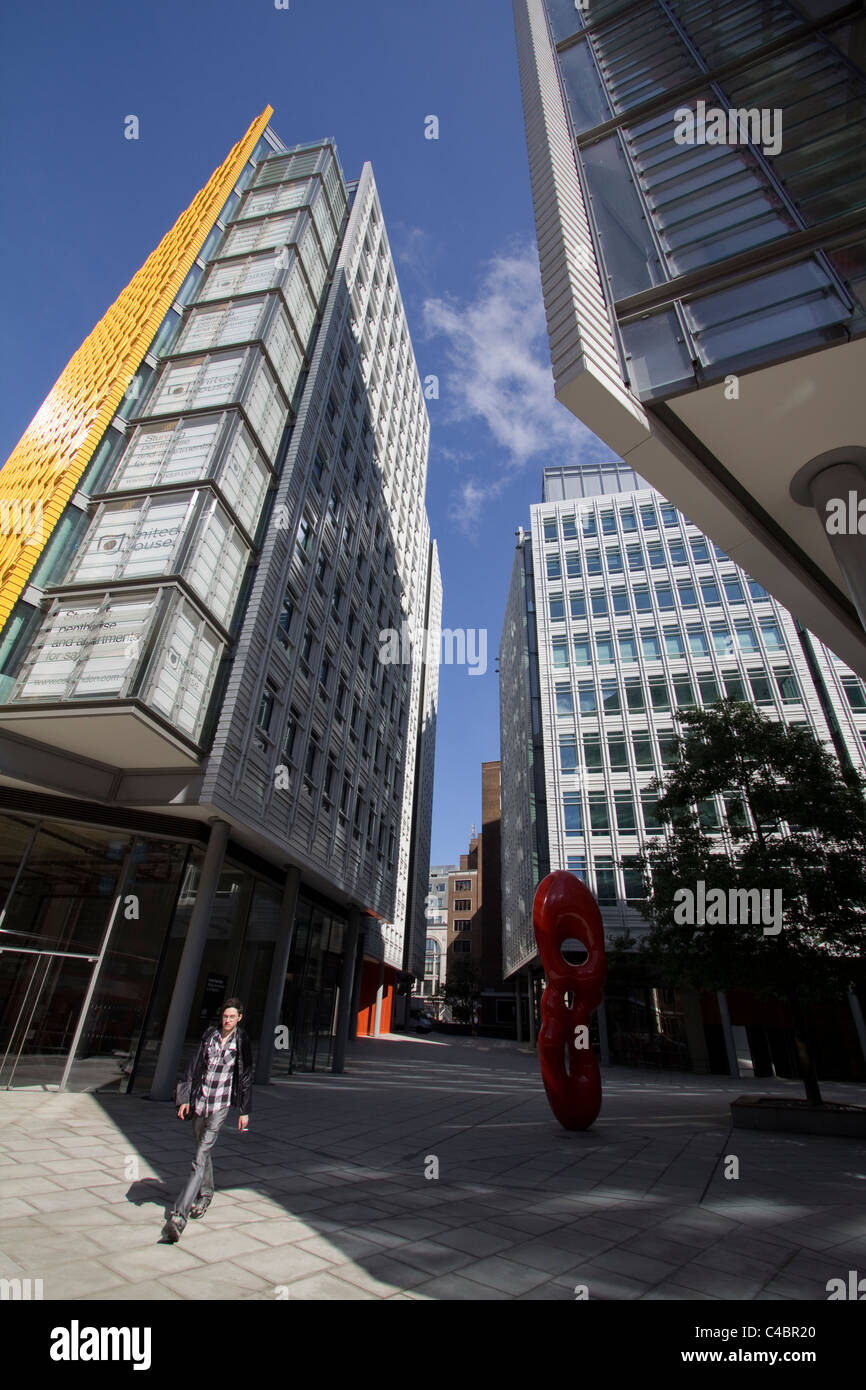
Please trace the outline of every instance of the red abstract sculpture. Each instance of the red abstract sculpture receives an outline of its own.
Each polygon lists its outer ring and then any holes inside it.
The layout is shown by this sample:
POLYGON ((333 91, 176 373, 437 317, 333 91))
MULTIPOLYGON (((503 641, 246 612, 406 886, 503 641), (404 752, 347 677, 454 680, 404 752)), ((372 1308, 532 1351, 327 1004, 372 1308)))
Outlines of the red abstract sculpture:
POLYGON ((563 870, 550 873, 537 888, 533 908, 533 927, 547 983, 541 999, 541 1028, 538 1044, 542 1079, 553 1114, 567 1130, 587 1129, 595 1121, 601 1106, 601 1079, 598 1061, 589 1042, 589 1022, 593 1011, 601 1003, 607 971, 602 918, 593 894, 577 876, 563 870), (567 962, 562 955, 562 944, 572 937, 580 940, 589 952, 581 966, 567 962))

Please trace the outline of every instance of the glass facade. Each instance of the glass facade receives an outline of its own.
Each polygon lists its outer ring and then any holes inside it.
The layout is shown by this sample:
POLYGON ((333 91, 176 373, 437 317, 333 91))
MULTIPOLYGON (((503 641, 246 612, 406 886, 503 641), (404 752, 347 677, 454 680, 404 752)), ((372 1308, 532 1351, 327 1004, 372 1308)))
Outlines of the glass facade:
POLYGON ((582 10, 562 0, 543 0, 583 189, 628 383, 645 400, 723 377, 735 361, 770 361, 865 330, 866 216, 864 21, 824 6, 818 30, 806 28, 815 16, 792 0, 732 0, 722 11, 710 0, 649 0, 628 4, 598 0, 582 10), (852 214, 864 214, 852 231, 852 214))

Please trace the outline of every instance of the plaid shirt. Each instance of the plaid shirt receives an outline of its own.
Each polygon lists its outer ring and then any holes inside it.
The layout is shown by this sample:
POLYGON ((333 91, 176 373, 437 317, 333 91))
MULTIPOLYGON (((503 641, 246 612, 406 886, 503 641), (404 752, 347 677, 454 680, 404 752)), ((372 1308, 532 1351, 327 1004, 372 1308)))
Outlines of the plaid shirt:
POLYGON ((195 1102, 195 1113, 199 1115, 210 1115, 215 1112, 229 1107, 237 1048, 236 1029, 222 1042, 220 1031, 213 1033, 208 1041, 205 1063, 205 1070, 201 1085, 201 1091, 195 1102))

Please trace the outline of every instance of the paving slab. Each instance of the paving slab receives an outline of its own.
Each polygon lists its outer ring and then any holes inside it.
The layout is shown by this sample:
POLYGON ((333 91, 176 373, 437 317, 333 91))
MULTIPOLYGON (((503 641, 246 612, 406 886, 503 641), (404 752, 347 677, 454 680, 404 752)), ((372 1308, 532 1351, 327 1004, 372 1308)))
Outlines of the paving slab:
MULTIPOLYGON (((862 1150, 857 1141, 730 1130, 730 1100, 747 1092, 800 1096, 798 1083, 603 1069, 604 1107, 591 1132, 566 1134, 550 1116, 534 1053, 507 1043, 448 1038, 421 1045, 414 1039, 390 1037, 352 1042, 344 1075, 296 1074, 259 1089, 249 1135, 226 1131, 215 1156, 217 1197, 204 1223, 190 1223, 178 1246, 158 1243, 165 1213, 190 1167, 190 1130, 178 1124, 173 1107, 109 1092, 48 1094, 25 1090, 0 1093, 0 1268, 50 1280, 63 1298, 276 1299, 279 1287, 298 1299, 496 1300, 566 1301, 584 1281, 593 1299, 810 1300, 824 1298, 826 1281, 866 1264, 862 1150), (737 1182, 723 1177, 727 1152, 741 1159, 737 1182), (439 1159, 439 1179, 424 1177, 429 1154, 439 1159), (137 1163, 137 1181, 124 1179, 130 1157, 137 1163)), ((866 1088, 826 1084, 826 1098, 866 1103, 866 1088)))

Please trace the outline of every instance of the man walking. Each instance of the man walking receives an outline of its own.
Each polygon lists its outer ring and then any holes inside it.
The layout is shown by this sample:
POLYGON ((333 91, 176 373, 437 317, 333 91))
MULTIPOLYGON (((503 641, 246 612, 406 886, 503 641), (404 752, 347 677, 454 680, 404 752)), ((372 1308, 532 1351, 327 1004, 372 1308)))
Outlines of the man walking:
POLYGON ((191 1172, 162 1231, 162 1236, 170 1243, 177 1242, 184 1229, 188 1216, 194 1219, 203 1217, 213 1197, 214 1184, 211 1154, 232 1104, 237 1104, 240 1111, 238 1129, 242 1133, 247 1131, 251 1104, 252 1076, 252 1055, 248 1035, 240 1025, 243 1014, 243 1004, 239 998, 225 999, 221 1012, 221 1030, 211 1026, 205 1031, 197 1050, 177 1088, 178 1118, 184 1120, 193 1109, 193 1134, 196 1146, 191 1172))

